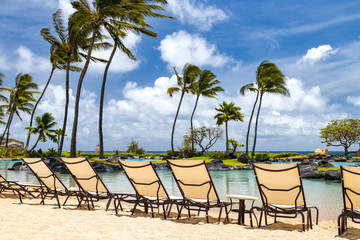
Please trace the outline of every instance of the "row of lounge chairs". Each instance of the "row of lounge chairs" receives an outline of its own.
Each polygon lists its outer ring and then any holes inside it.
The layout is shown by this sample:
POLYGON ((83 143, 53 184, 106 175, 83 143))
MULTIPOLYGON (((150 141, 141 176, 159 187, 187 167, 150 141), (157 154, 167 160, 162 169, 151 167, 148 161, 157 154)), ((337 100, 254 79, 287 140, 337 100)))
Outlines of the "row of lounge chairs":
MULTIPOLYGON (((219 208, 218 222, 220 222, 223 209, 225 213, 225 222, 229 221, 228 215, 232 207, 232 203, 220 200, 204 160, 167 160, 168 164, 182 196, 178 197, 169 196, 151 162, 147 161, 118 161, 136 194, 114 193, 110 192, 92 166, 86 158, 61 158, 79 188, 67 188, 41 158, 22 158, 24 162, 34 174, 41 185, 21 183, 8 181, 0 176, 0 192, 6 189, 12 191, 18 195, 20 199, 27 193, 34 197, 41 196, 41 204, 45 204, 45 198, 56 198, 58 207, 61 207, 59 196, 67 196, 63 204, 64 206, 70 196, 76 196, 79 207, 83 202, 87 205, 89 210, 94 207, 94 202, 103 199, 107 199, 106 211, 113 200, 115 212, 122 208, 121 202, 133 203, 132 215, 138 206, 143 207, 147 214, 149 210, 154 218, 154 208, 162 208, 164 219, 168 217, 174 204, 177 209, 177 218, 180 218, 182 210, 187 209, 189 218, 193 209, 199 213, 204 210, 206 214, 206 219, 209 223, 208 213, 211 208, 219 208)), ((262 206, 253 206, 249 211, 251 227, 253 224, 253 218, 256 210, 261 212, 258 224, 260 228, 263 217, 266 225, 268 216, 274 217, 274 223, 279 217, 294 218, 301 214, 303 231, 312 229, 312 211, 316 211, 316 223, 317 225, 319 212, 317 208, 306 204, 305 196, 302 181, 298 164, 253 164, 254 171, 262 202, 262 206)), ((360 216, 360 168, 341 166, 343 196, 344 200, 344 208, 338 219, 339 236, 347 230, 347 219, 351 218, 354 222, 359 222, 360 216)))

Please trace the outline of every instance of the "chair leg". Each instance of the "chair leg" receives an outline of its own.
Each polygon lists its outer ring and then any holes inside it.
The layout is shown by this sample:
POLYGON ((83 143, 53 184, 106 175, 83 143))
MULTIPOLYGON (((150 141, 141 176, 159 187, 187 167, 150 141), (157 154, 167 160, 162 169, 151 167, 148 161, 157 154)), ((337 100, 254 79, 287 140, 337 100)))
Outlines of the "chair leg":
MULTIPOLYGON (((218 221, 218 225, 220 223, 222 211, 223 206, 220 206, 219 214, 218 221)), ((226 219, 226 218, 225 217, 225 219, 226 219)))
POLYGON ((180 209, 178 209, 178 215, 177 219, 180 219, 182 210, 185 203, 183 202, 180 207, 180 209))
POLYGON ((206 219, 206 223, 210 223, 209 222, 208 209, 209 211, 208 207, 205 207, 206 219))
POLYGON ((138 204, 138 202, 136 202, 132 210, 132 214, 131 214, 132 216, 135 212, 136 208, 138 204))
POLYGON ((70 196, 70 194, 68 194, 63 204, 64 207, 66 203, 70 196))
POLYGON ((62 208, 61 207, 60 201, 58 196, 58 192, 56 192, 55 195, 57 201, 58 207, 58 208, 62 208))
POLYGON ((305 218, 303 213, 301 212, 300 212, 302 219, 302 227, 304 233, 305 231, 305 218))

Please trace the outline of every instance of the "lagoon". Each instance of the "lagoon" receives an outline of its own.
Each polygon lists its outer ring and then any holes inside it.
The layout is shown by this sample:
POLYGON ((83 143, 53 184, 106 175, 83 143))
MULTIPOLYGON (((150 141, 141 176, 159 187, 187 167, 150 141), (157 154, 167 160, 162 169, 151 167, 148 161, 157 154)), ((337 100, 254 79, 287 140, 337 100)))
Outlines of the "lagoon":
MULTIPOLYGON (((341 183, 338 181, 326 181, 322 179, 303 179, 304 188, 306 197, 307 204, 317 206, 320 212, 319 216, 321 220, 335 220, 340 213, 343 205, 342 200, 341 183)), ((258 189, 256 183, 255 177, 252 170, 233 170, 231 171, 209 171, 212 177, 220 198, 225 200, 227 194, 239 194, 244 195, 259 196, 258 189)), ((111 192, 130 193, 134 193, 131 186, 123 172, 114 172, 112 173, 98 173, 111 192)), ((26 182, 36 181, 36 179, 30 171, 12 171, 6 170, 16 162, 12 161, 0 161, 0 174, 9 180, 28 181, 26 182)), ((172 176, 170 170, 157 170, 158 173, 169 194, 175 196, 180 196, 180 193, 172 176)), ((56 173, 66 186, 75 187, 75 183, 72 179, 69 174, 56 173)), ((335 163, 336 166, 343 165, 349 165, 349 163, 335 163)), ((259 202, 254 203, 259 205, 259 202)))

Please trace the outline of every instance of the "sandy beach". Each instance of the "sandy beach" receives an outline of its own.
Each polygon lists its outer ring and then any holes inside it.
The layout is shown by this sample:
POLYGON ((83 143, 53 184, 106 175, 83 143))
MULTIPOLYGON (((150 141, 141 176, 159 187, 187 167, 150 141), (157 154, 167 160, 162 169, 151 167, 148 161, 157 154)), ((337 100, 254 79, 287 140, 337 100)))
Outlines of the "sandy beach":
MULTIPOLYGON (((70 204, 60 209, 56 207, 54 200, 48 201, 46 205, 39 205, 39 199, 25 199, 24 203, 20 204, 18 199, 6 197, 0 199, 0 219, 1 239, 27 239, 31 240, 40 239, 123 239, 338 239, 336 221, 320 221, 319 225, 307 232, 301 232, 301 219, 282 220, 275 224, 260 228, 250 228, 247 221, 246 226, 236 225, 236 213, 231 213, 230 218, 231 224, 215 224, 215 218, 211 218, 211 223, 207 224, 203 215, 198 218, 175 220, 174 215, 168 220, 161 219, 162 214, 156 214, 155 219, 139 211, 134 216, 130 216, 130 205, 126 205, 124 211, 116 215, 114 211, 105 211, 105 202, 96 203, 96 210, 88 211, 85 207, 77 208, 75 200, 71 200, 70 204)), ((351 239, 360 239, 360 225, 349 224, 349 231, 340 238, 351 239)), ((216 217, 216 213, 212 212, 212 216, 216 217)))

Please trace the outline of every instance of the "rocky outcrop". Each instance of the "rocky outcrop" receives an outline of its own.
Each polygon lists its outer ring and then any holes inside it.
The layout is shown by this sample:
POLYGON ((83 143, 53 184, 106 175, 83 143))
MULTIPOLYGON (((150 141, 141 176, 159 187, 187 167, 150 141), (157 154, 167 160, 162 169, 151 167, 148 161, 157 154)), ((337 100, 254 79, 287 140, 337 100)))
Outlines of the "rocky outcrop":
POLYGON ((338 180, 342 177, 341 176, 340 170, 331 170, 327 171, 324 177, 325 180, 338 180))

